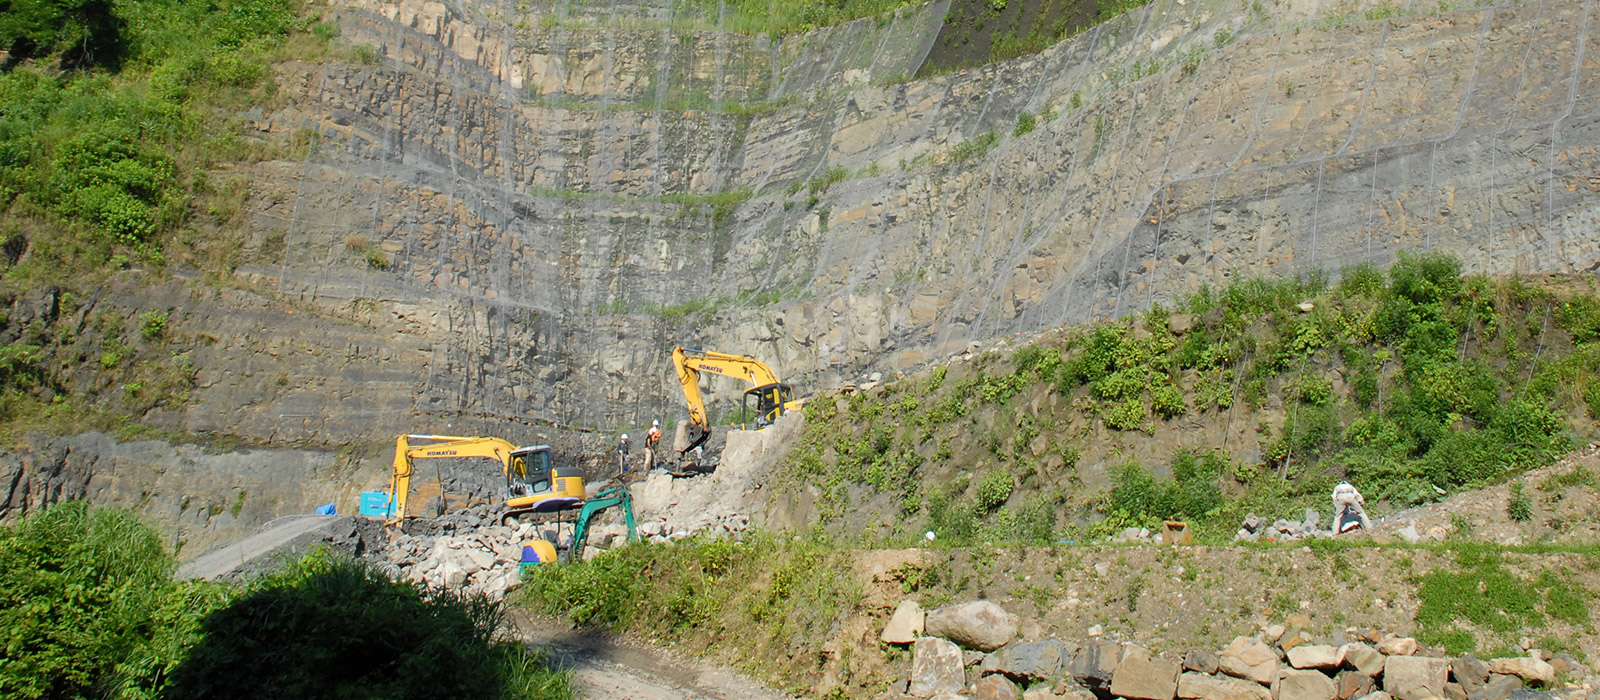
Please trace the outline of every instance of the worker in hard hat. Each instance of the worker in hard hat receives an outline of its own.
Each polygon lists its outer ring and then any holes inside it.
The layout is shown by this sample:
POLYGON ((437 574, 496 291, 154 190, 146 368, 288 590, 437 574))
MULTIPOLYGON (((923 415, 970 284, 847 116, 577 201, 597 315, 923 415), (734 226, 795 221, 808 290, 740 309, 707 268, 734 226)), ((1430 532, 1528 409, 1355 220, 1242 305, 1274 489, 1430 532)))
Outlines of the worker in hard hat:
POLYGON ((1332 496, 1335 516, 1334 521, 1335 533, 1341 534, 1358 529, 1370 530, 1370 522, 1363 509, 1364 498, 1355 487, 1346 482, 1341 482, 1334 490, 1332 496))
POLYGON ((624 432, 621 436, 616 452, 619 460, 619 466, 618 477, 620 478, 628 470, 629 442, 629 436, 624 432))
POLYGON ((653 420, 651 428, 647 431, 646 442, 647 454, 648 456, 646 469, 653 469, 655 465, 655 458, 662 433, 659 424, 659 420, 653 420))

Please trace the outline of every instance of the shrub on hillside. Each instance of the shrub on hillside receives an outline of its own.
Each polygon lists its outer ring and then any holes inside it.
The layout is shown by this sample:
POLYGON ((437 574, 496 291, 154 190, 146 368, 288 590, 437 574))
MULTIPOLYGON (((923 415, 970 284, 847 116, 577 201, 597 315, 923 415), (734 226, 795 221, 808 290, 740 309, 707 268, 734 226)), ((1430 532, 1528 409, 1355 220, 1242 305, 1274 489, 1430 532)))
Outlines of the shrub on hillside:
POLYGON ((174 564, 156 533, 125 511, 113 509, 89 510, 82 502, 65 502, 9 528, 0 528, 0 649, 0 697, 17 698, 139 697, 158 684, 184 642, 192 637, 194 616, 216 601, 216 591, 174 583, 171 577, 174 564))
POLYGON ((570 699, 569 675, 548 670, 525 646, 497 638, 501 607, 481 599, 469 599, 392 580, 363 562, 318 552, 240 591, 216 584, 173 581, 174 562, 157 533, 124 510, 91 508, 72 500, 0 530, 0 692, 6 698, 166 698, 250 696, 292 698, 341 697, 427 698, 444 697, 570 699))

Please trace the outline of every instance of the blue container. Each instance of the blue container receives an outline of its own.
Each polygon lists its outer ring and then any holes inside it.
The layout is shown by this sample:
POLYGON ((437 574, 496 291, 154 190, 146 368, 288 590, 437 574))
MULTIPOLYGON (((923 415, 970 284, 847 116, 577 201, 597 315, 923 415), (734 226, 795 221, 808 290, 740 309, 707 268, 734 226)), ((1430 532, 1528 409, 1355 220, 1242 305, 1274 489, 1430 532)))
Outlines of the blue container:
POLYGON ((359 510, 360 514, 367 516, 390 516, 392 507, 390 493, 383 491, 365 491, 361 493, 359 510))

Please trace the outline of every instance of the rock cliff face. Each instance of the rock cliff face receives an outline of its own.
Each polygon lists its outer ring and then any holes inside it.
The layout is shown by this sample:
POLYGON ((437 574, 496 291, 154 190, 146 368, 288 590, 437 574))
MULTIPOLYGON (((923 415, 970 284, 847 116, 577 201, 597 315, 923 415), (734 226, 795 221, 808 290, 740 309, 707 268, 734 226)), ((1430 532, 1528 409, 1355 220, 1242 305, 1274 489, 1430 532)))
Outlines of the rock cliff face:
MULTIPOLYGON (((1228 278, 1388 262, 1401 250, 1450 250, 1484 273, 1589 270, 1600 262, 1600 52, 1590 39, 1596 3, 1157 0, 1032 57, 914 80, 947 17, 947 0, 801 35, 738 34, 723 9, 696 14, 668 5, 336 0, 327 9, 366 62, 283 65, 277 104, 244 115, 254 129, 291 144, 292 158, 249 165, 251 220, 233 277, 224 285, 176 280, 149 292, 151 303, 177 307, 174 324, 207 340, 192 353, 199 372, 192 404, 167 427, 272 442, 326 445, 383 438, 399 431, 529 433, 552 425, 612 431, 682 414, 667 352, 677 343, 759 356, 806 392, 870 371, 904 368, 996 336, 1122 313, 1228 278)), ((718 414, 742 388, 710 386, 718 414)))
POLYGON ((308 512, 328 502, 339 502, 343 512, 354 512, 360 488, 371 485, 352 480, 354 465, 332 453, 307 450, 245 450, 219 455, 193 445, 174 446, 155 440, 120 443, 104 433, 88 433, 65 438, 31 437, 20 451, 0 454, 0 521, 71 499, 87 499, 97 505, 126 507, 164 525, 182 554, 196 554, 215 544, 242 537, 256 527, 284 513, 308 512))
POLYGON ((1487 273, 1588 269, 1600 261, 1595 143, 1600 143, 1600 53, 1588 44, 1593 2, 1431 3, 1156 1, 1033 57, 912 81, 948 9, 943 2, 778 40, 717 30, 718 12, 688 22, 665 7, 340 0, 334 4, 346 40, 373 47, 371 65, 295 65, 281 74, 282 108, 252 115, 258 128, 311 144, 301 158, 253 167, 254 235, 238 273, 249 313, 226 318, 189 426, 336 441, 465 416, 617 428, 680 412, 666 351, 679 342, 760 356, 806 388, 951 353, 976 340, 1122 312, 1237 275, 1273 274, 1391 260, 1399 250, 1451 250, 1487 273), (221 391, 243 365, 290 377, 285 390, 221 391), (304 306, 319 332, 279 307, 304 306), (364 262, 362 243, 379 252, 385 269, 364 262))

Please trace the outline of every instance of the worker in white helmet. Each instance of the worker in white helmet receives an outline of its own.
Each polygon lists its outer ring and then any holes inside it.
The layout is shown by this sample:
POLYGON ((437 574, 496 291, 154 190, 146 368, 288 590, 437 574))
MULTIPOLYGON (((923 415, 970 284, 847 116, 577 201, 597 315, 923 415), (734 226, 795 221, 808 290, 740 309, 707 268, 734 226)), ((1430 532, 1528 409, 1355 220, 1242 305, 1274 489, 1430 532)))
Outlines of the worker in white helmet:
POLYGON ((1341 482, 1334 490, 1332 496, 1335 516, 1334 523, 1336 533, 1341 534, 1358 529, 1370 530, 1370 523, 1363 509, 1364 498, 1355 487, 1346 482, 1341 482))
POLYGON ((662 433, 659 424, 659 420, 653 420, 651 428, 647 431, 646 444, 648 459, 647 469, 653 469, 655 465, 654 461, 658 448, 662 433))
POLYGON ((628 470, 629 442, 629 436, 624 432, 621 436, 616 452, 619 460, 619 466, 618 477, 620 478, 628 470))

